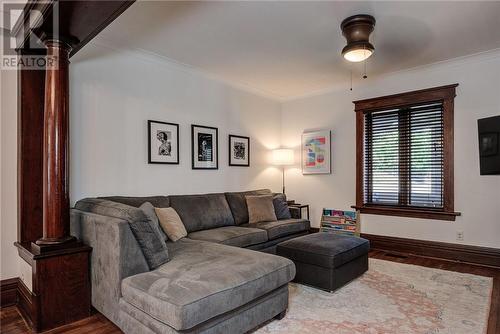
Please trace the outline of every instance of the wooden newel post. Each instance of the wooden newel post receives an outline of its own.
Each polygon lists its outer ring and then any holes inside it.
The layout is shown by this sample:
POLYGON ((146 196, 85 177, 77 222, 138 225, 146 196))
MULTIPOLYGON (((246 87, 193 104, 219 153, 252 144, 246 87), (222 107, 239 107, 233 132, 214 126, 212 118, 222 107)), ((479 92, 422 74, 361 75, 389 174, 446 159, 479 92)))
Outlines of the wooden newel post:
POLYGON ((49 39, 44 42, 47 48, 47 67, 45 77, 45 96, 44 119, 43 148, 43 237, 36 241, 36 245, 57 245, 76 240, 70 236, 69 191, 69 71, 69 53, 71 49, 70 45, 60 40, 49 39))

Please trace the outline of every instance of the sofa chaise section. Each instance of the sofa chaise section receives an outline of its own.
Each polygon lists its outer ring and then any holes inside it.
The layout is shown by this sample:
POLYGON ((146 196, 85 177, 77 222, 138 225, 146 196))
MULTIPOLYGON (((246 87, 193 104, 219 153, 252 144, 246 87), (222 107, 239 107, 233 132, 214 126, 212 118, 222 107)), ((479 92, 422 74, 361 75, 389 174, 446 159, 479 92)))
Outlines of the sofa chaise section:
POLYGON ((259 253, 249 250, 231 247, 210 242, 183 239, 175 243, 169 242, 170 261, 155 270, 128 277, 122 281, 122 290, 123 300, 155 319, 179 331, 190 329, 211 319, 239 308, 287 284, 295 276, 295 267, 290 260, 272 255, 259 253))
MULTIPOLYGON (((281 318, 288 305, 288 286, 285 285, 236 309, 228 313, 213 318, 190 329, 181 331, 184 334, 212 334, 245 333, 257 327, 270 319, 269 315, 276 314, 281 318)), ((127 333, 135 333, 148 334, 157 333, 170 334, 179 333, 175 329, 153 318, 125 301, 121 298, 120 303, 120 328, 127 333)))

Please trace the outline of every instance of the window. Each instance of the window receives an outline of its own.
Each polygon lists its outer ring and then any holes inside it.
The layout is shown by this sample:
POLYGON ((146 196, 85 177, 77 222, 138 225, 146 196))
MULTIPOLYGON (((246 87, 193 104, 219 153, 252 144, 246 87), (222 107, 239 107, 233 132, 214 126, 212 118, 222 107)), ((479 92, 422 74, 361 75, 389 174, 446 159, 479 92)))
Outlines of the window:
POLYGON ((452 85, 413 92, 354 102, 357 115, 357 200, 356 207, 362 212, 366 213, 450 220, 454 220, 459 213, 453 212, 453 101, 456 85, 452 85))

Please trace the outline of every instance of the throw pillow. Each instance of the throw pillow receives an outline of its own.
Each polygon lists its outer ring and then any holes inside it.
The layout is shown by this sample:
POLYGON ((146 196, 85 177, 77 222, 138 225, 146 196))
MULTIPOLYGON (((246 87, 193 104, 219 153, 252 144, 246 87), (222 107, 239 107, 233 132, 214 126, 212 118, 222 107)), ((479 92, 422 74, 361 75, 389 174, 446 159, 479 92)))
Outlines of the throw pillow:
POLYGON ((166 247, 165 241, 167 240, 167 236, 160 226, 158 218, 155 211, 155 207, 149 202, 145 202, 138 208, 143 211, 146 216, 150 221, 153 228, 153 229, 162 242, 166 247))
POLYGON ((276 193, 274 194, 273 195, 273 204, 276 216, 278 220, 287 219, 291 219, 291 215, 286 199, 286 195, 281 193, 276 193))
POLYGON ((277 220, 273 204, 273 195, 262 195, 260 196, 246 196, 246 200, 248 209, 249 219, 249 224, 254 223, 271 221, 275 221, 277 220))
POLYGON ((187 236, 187 232, 185 227, 180 217, 174 208, 168 207, 170 208, 155 208, 156 215, 158 216, 160 224, 162 228, 167 235, 169 239, 175 242, 180 239, 187 236))

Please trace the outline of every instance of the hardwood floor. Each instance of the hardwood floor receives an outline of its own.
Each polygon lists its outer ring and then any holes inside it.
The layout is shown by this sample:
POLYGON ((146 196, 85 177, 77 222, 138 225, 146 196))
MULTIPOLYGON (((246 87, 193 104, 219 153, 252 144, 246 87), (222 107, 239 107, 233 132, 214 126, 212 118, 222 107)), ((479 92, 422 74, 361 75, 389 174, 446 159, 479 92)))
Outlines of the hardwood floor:
MULTIPOLYGON (((433 258, 420 257, 412 255, 394 253, 376 250, 372 250, 369 257, 379 259, 440 269, 492 277, 494 278, 492 297, 487 334, 500 334, 500 269, 442 260, 433 258)), ((102 315, 98 313, 86 319, 46 332, 48 334, 57 334, 61 333, 78 334, 94 333, 97 334, 109 334, 122 333, 119 329, 102 315)), ((28 327, 19 313, 17 307, 13 306, 12 307, 2 308, 0 312, 0 333, 11 334, 30 333, 28 327)))
MULTIPOLYGON (((88 318, 81 320, 77 322, 48 331, 44 332, 44 334, 61 334, 59 333, 72 334, 121 334, 120 329, 99 313, 97 313, 88 318)), ((11 334, 31 333, 26 323, 15 306, 4 308, 0 310, 1 317, 0 319, 1 327, 0 333, 11 334)))

